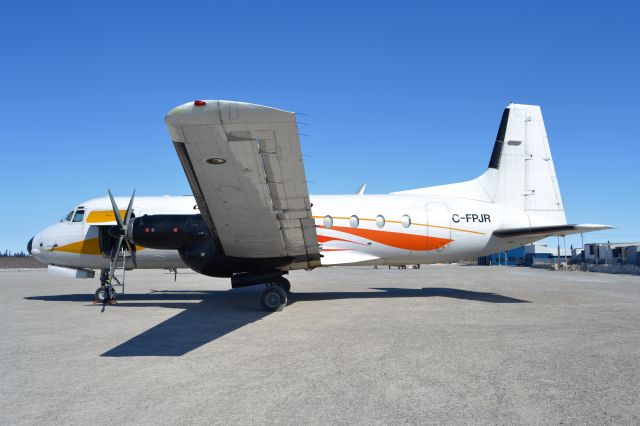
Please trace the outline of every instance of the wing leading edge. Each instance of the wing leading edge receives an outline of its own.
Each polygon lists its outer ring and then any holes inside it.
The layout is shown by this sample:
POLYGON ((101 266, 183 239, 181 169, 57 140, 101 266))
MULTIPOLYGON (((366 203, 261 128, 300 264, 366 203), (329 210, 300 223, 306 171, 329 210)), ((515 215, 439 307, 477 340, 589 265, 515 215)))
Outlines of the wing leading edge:
POLYGON ((213 234, 218 236, 225 254, 229 256, 251 258, 291 257, 293 262, 292 269, 319 266, 319 251, 314 221, 312 216, 296 122, 295 113, 252 104, 226 101, 200 101, 181 105, 169 112, 165 120, 203 219, 213 234))

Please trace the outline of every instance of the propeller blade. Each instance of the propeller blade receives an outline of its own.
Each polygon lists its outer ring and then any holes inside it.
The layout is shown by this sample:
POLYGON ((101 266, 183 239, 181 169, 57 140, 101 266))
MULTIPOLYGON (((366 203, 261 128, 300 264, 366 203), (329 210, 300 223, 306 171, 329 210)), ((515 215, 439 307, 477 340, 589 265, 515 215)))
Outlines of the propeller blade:
MULTIPOLYGON (((124 244, 131 255, 134 267, 137 267, 137 263, 135 255, 135 251, 131 244, 127 239, 127 233, 131 220, 133 212, 133 205, 135 197, 135 188, 131 197, 126 211, 124 221, 121 215, 119 208, 109 188, 108 192, 118 229, 117 233, 114 231, 111 235, 118 237, 118 242, 111 254, 109 268, 109 275, 108 277, 109 285, 114 278, 117 265, 117 261, 124 244)), ((125 267, 126 257, 123 257, 123 267, 125 267)))
POLYGON ((136 190, 134 189, 128 206, 126 211, 125 220, 125 225, 128 226, 131 218, 132 213, 132 209, 136 190))
POLYGON ((110 198, 113 210, 117 224, 118 224, 122 229, 124 226, 120 212, 118 207, 110 190, 111 189, 108 189, 108 193, 110 198))
POLYGON ((120 236, 117 243, 116 250, 111 253, 109 272, 109 282, 110 284, 115 274, 116 265, 117 263, 117 259, 120 253, 124 241, 124 237, 120 236))

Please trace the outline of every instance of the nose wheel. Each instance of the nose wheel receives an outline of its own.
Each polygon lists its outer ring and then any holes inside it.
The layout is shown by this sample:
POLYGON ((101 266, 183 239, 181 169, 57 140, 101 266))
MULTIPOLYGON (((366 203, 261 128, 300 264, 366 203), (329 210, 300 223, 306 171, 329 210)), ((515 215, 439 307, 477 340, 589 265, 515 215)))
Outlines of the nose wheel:
POLYGON ((97 289, 95 293, 95 302, 101 304, 112 303, 116 301, 116 292, 114 287, 109 285, 107 286, 102 286, 97 289))
POLYGON ((95 296, 94 303, 99 304, 110 304, 116 302, 116 291, 114 287, 110 284, 109 279, 109 270, 101 270, 100 281, 101 286, 95 291, 95 296))

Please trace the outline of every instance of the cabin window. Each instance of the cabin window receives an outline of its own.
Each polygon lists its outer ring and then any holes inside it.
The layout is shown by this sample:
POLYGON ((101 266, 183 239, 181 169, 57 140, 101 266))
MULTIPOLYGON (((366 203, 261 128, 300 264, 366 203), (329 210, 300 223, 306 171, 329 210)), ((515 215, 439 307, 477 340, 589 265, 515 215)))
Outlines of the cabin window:
POLYGON ((359 220, 357 216, 356 215, 352 215, 349 221, 351 227, 353 228, 357 228, 359 224, 359 220))
POLYGON ((82 222, 84 217, 84 210, 77 210, 73 218, 73 222, 82 222))
POLYGON ((333 225, 333 220, 331 216, 330 215, 326 215, 323 220, 324 227, 328 229, 332 227, 333 225))
POLYGON ((383 216, 381 215, 379 215, 376 217, 376 221, 375 221, 378 228, 383 228, 385 225, 385 220, 383 216))
POLYGON ((402 216, 402 221, 401 219, 402 226, 406 228, 410 227, 411 223, 411 218, 407 215, 406 214, 402 216))

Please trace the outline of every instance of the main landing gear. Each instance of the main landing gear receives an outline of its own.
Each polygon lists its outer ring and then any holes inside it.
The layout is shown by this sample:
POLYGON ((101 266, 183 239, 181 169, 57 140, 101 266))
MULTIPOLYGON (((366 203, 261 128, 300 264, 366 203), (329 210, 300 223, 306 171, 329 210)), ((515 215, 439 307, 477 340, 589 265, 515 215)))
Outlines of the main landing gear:
POLYGON ((273 312, 283 310, 288 301, 288 295, 290 292, 290 283, 285 277, 281 277, 271 283, 267 283, 267 287, 261 297, 261 305, 267 310, 273 312))
POLYGON ((291 286, 289 281, 283 276, 281 271, 262 271, 264 272, 245 273, 233 275, 231 281, 232 288, 237 288, 265 284, 266 288, 262 294, 260 300, 264 309, 271 312, 280 311, 285 307, 288 301, 288 296, 291 286))

